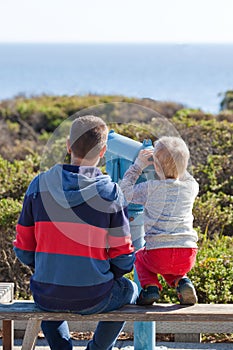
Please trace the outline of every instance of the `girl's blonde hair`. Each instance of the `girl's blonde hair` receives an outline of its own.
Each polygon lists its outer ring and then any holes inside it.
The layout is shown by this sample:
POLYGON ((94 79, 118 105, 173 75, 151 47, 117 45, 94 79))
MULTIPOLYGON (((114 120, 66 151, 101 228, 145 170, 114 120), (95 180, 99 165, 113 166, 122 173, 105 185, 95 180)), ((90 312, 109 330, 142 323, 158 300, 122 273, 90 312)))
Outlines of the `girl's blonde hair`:
POLYGON ((160 174, 163 174, 163 177, 168 178, 179 178, 183 176, 187 168, 190 155, 188 148, 184 141, 178 137, 169 137, 166 136, 162 137, 154 143, 154 152, 153 157, 160 174))

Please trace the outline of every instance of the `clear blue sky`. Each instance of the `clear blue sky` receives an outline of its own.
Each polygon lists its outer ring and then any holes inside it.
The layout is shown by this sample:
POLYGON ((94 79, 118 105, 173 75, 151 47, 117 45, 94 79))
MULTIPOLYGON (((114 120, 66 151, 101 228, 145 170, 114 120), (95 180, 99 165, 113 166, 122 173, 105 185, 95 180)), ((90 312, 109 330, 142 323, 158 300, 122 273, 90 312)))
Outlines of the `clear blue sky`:
POLYGON ((0 42, 166 42, 185 43, 202 42, 233 43, 233 0, 105 0, 0 0, 0 42))

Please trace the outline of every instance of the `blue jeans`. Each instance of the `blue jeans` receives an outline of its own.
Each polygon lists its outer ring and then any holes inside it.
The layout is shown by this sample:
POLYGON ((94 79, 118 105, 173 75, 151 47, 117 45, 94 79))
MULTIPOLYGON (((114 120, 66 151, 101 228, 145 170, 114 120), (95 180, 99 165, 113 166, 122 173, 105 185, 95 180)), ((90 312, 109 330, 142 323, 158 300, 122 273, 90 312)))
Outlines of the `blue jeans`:
MULTIPOLYGON (((107 312, 115 310, 127 304, 135 304, 138 294, 138 290, 136 284, 126 278, 122 277, 122 278, 115 280, 110 294, 98 304, 90 308, 80 311, 79 314, 87 315, 90 314, 107 312)), ((124 322, 118 322, 102 321, 98 323, 92 340, 87 344, 87 350, 111 350, 115 343, 119 334, 124 326, 124 322)), ((51 349, 54 350, 72 350, 72 342, 70 338, 68 325, 66 321, 42 321, 41 327, 51 349)))

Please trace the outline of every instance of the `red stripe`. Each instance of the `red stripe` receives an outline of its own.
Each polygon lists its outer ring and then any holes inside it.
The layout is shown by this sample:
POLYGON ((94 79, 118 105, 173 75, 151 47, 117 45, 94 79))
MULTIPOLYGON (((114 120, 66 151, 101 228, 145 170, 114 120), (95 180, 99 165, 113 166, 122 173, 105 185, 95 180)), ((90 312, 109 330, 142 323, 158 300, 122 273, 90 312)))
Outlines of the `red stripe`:
POLYGON ((25 226, 18 224, 16 226, 16 232, 17 232, 15 241, 13 242, 14 246, 20 249, 30 251, 34 251, 36 248, 36 242, 34 233, 35 227, 33 226, 25 226))
POLYGON ((119 236, 113 236, 109 235, 108 238, 108 243, 109 247, 114 248, 112 247, 117 247, 125 245, 129 245, 132 244, 131 237, 131 235, 123 236, 117 237, 119 236))
POLYGON ((131 237, 132 236, 117 237, 111 236, 110 235, 108 239, 110 248, 109 249, 109 256, 110 258, 114 258, 120 255, 125 254, 132 254, 130 253, 134 252, 134 248, 132 244, 131 237))
POLYGON ((59 222, 36 222, 36 228, 37 252, 42 252, 58 254, 64 254, 78 256, 83 256, 103 260, 107 260, 106 241, 107 230, 86 224, 59 222))

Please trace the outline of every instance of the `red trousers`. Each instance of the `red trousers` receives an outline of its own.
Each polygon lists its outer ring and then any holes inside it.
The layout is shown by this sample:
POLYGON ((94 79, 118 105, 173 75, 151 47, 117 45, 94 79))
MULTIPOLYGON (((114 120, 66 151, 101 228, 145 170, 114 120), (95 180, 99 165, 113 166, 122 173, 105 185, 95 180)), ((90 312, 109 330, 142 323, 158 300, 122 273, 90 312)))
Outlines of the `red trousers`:
POLYGON ((147 285, 155 285, 162 289, 162 286, 157 278, 159 273, 171 287, 175 287, 175 282, 186 275, 190 271, 194 265, 196 260, 197 248, 163 248, 148 250, 144 247, 136 252, 136 259, 135 263, 136 269, 140 283, 143 289, 147 285))

